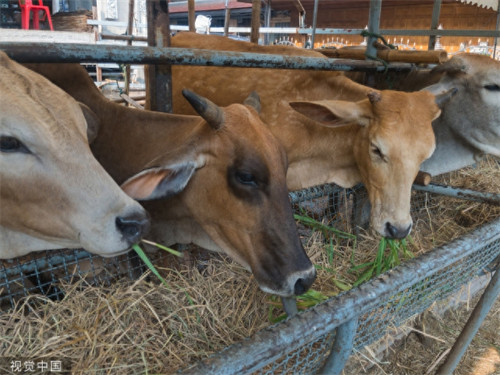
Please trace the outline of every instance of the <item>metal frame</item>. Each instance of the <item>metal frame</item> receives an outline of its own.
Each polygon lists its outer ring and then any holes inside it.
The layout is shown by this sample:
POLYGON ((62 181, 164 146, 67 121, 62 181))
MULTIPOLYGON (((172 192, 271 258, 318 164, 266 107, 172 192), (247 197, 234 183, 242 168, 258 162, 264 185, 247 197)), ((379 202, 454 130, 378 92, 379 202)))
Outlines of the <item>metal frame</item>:
MULTIPOLYGON (((340 373, 352 349, 354 337, 359 317, 373 307, 384 296, 396 289, 401 290, 445 267, 476 251, 478 241, 482 245, 500 240, 500 219, 484 226, 470 235, 456 241, 416 260, 408 262, 386 274, 355 289, 301 314, 296 315, 283 323, 257 333, 253 340, 237 344, 214 356, 207 362, 200 362, 183 374, 218 374, 249 373, 280 357, 283 353, 299 348, 303 343, 304 332, 308 333, 307 339, 311 341, 336 331, 332 354, 325 362, 323 371, 333 374, 340 373), (226 362, 231 357, 231 363, 226 362)), ((105 62, 226 66, 326 70, 351 70, 382 71, 386 68, 379 63, 371 61, 356 62, 298 57, 292 58, 275 55, 264 55, 245 53, 226 53, 190 49, 160 48, 169 45, 169 27, 158 30, 158 20, 164 20, 168 12, 168 3, 164 0, 154 0, 148 13, 150 20, 149 44, 159 47, 128 47, 121 49, 115 46, 30 44, 26 43, 4 43, 0 45, 12 58, 22 62, 105 62)), ((499 277, 497 271, 474 312, 470 322, 462 332, 446 362, 439 371, 443 374, 452 372, 499 293, 499 277)), ((427 35, 431 36, 468 35, 500 37, 500 31, 472 30, 438 30, 431 26, 432 30, 378 30, 381 0, 371 0, 369 31, 389 35, 427 35)), ((362 30, 316 29, 297 28, 299 33, 309 34, 359 34, 362 30)), ((158 88, 168 91, 171 86, 168 70, 161 73, 165 77, 158 86, 158 73, 153 80, 158 88)), ((408 69, 408 64, 390 64, 391 69, 408 69)), ((440 4, 440 0, 436 0, 433 15, 433 26, 440 4)), ((157 109, 169 111, 168 102, 157 109)), ((156 96, 164 95, 156 91, 156 96)))
MULTIPOLYGON (((249 339, 229 347, 206 360, 199 362, 192 367, 180 372, 184 374, 215 374, 253 374, 268 364, 298 349, 306 343, 319 340, 337 329, 341 331, 342 341, 348 344, 352 342, 350 338, 356 325, 356 319, 376 308, 379 302, 386 300, 397 292, 410 288, 443 269, 447 268, 473 254, 481 247, 495 243, 498 247, 496 256, 500 255, 500 218, 467 235, 418 258, 410 260, 388 272, 360 286, 301 313, 281 323, 258 332, 249 339)), ((352 345, 342 348, 340 353, 327 360, 329 375, 339 374, 347 358, 345 353, 351 353, 352 345)), ((491 289, 498 289, 497 283, 491 289)), ((333 348, 341 347, 334 344, 333 348)), ((489 306, 484 306, 484 311, 489 306)))

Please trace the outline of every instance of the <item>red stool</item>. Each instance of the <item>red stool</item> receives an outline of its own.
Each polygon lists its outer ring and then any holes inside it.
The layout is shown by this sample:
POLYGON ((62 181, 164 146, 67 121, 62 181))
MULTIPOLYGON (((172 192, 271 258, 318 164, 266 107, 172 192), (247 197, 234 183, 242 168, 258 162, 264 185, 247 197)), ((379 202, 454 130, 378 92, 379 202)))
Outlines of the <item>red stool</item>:
POLYGON ((50 30, 53 30, 53 27, 51 18, 49 8, 48 6, 44 6, 42 0, 38 0, 38 5, 33 4, 32 0, 19 0, 19 4, 21 9, 22 29, 29 29, 30 23, 30 14, 33 10, 33 29, 39 29, 40 11, 45 12, 45 13, 42 17, 42 21, 45 21, 45 17, 49 24, 50 30))

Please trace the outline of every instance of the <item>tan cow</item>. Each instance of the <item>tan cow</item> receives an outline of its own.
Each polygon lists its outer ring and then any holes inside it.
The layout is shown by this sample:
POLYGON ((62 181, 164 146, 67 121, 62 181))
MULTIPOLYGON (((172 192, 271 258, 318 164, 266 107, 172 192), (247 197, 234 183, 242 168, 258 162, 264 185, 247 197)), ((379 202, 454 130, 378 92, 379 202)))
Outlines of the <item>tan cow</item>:
MULTIPOLYGON (((317 71, 173 66, 173 97, 174 112, 187 114, 193 112, 181 99, 180 92, 183 87, 190 88, 222 104, 235 100, 242 100, 244 93, 255 89, 263 99, 261 118, 271 126, 271 131, 284 145, 290 163, 286 181, 291 191, 329 182, 348 188, 362 181, 367 188, 372 208, 371 215, 371 226, 384 237, 403 238, 411 231, 412 221, 410 215, 410 189, 421 163, 432 154, 435 144, 431 123, 440 113, 433 94, 423 92, 410 94, 393 91, 377 91, 353 82, 339 73, 317 71), (299 102, 292 106, 315 121, 298 114, 290 107, 289 102, 299 102), (304 101, 321 103, 306 105, 304 101), (320 127, 319 123, 335 128, 320 127), (314 113, 311 109, 321 109, 314 113)), ((281 46, 259 46, 218 36, 181 33, 172 39, 172 46, 234 51, 286 54, 325 58, 322 54, 313 51, 281 46)))
POLYGON ((87 125, 82 110, 75 100, 43 77, 10 60, 4 53, 0 51, 0 258, 5 259, 20 256, 32 251, 62 248, 82 247, 91 252, 104 256, 114 256, 127 251, 131 245, 138 241, 148 228, 149 222, 145 211, 139 204, 127 196, 96 161, 89 148, 87 134, 91 135, 97 128, 87 125))
POLYGON ((168 244, 193 242, 207 249, 223 251, 251 270, 262 290, 283 296, 301 294, 307 290, 315 278, 315 269, 305 253, 299 238, 289 202, 286 184, 287 157, 283 148, 260 119, 256 109, 259 105, 255 97, 250 98, 247 105, 233 104, 221 108, 191 92, 183 92, 189 102, 202 117, 175 115, 127 108, 113 103, 104 98, 82 66, 65 64, 45 65, 28 65, 47 77, 79 101, 89 106, 101 122, 100 131, 92 146, 93 153, 115 180, 133 197, 148 201, 143 203, 152 216, 152 236, 168 244))
MULTIPOLYGON (((454 56, 444 64, 440 65, 429 71, 422 70, 413 71, 394 82, 396 89, 406 91, 424 90, 437 94, 455 88, 457 91, 452 100, 444 104, 441 115, 433 123, 437 146, 431 158, 424 162, 420 169, 432 175, 436 175, 452 171, 473 164, 485 155, 489 154, 500 157, 500 62, 485 55, 467 54, 460 54, 454 56)), ((387 80, 380 80, 377 85, 387 84, 387 80)))

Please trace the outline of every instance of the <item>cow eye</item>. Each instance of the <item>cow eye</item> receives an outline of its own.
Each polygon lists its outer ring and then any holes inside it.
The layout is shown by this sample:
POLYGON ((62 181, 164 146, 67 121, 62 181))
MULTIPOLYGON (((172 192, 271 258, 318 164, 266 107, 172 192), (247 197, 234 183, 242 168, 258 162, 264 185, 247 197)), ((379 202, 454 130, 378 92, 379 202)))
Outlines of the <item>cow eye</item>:
POLYGON ((255 187, 259 186, 258 185, 256 178, 253 174, 246 172, 237 171, 235 174, 236 180, 238 183, 249 186, 255 187))
POLYGON ((371 146, 371 152, 375 155, 381 159, 385 161, 385 157, 381 151, 376 145, 372 143, 371 146))
POLYGON ((7 136, 0 136, 0 150, 1 152, 12 153, 17 152, 26 153, 30 153, 30 152, 24 144, 17 139, 18 138, 7 136))
POLYGON ((484 88, 489 91, 500 91, 500 86, 497 84, 487 84, 489 85, 485 85, 484 88))

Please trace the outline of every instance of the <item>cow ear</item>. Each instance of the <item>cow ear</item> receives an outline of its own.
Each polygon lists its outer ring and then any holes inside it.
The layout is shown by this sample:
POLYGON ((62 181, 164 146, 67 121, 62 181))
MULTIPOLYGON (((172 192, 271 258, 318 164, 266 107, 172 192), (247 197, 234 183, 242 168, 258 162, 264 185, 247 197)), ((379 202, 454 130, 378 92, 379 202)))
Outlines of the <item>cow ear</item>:
POLYGON ((96 114, 86 105, 80 102, 77 103, 79 104, 87 124, 87 135, 88 143, 90 144, 94 141, 98 134, 100 123, 100 121, 96 114))
POLYGON ((371 105, 367 99, 359 102, 355 102, 336 100, 325 100, 327 101, 301 102, 291 102, 289 103, 292 108, 305 116, 327 127, 335 127, 345 125, 350 122, 354 122, 364 126, 368 124, 373 115, 371 105))
POLYGON ((193 175, 196 169, 196 162, 189 161, 165 167, 146 169, 133 176, 124 182, 121 186, 125 193, 134 199, 139 200, 150 200, 169 197, 178 193, 184 189, 193 175))

